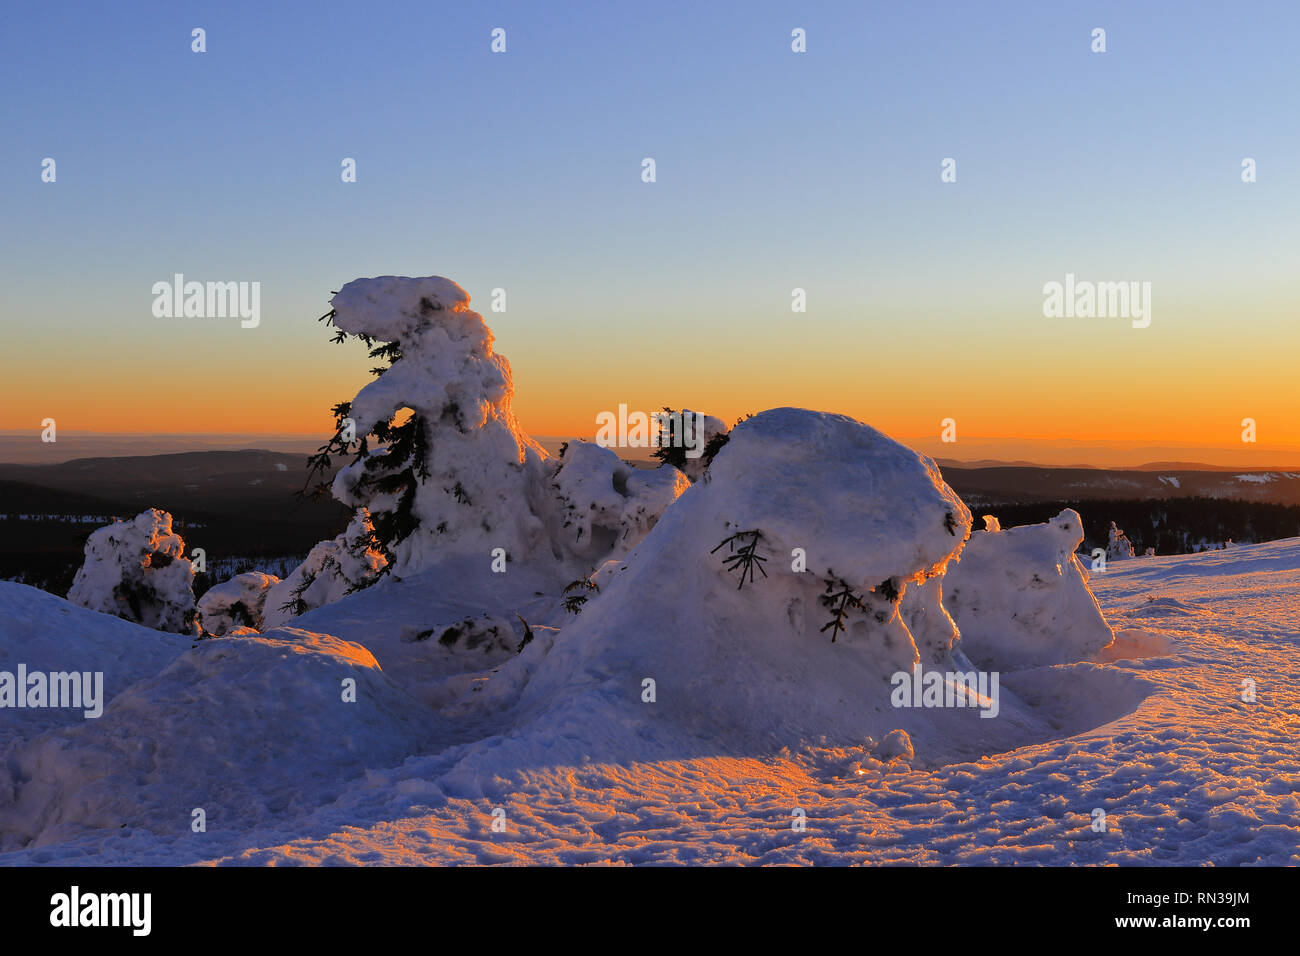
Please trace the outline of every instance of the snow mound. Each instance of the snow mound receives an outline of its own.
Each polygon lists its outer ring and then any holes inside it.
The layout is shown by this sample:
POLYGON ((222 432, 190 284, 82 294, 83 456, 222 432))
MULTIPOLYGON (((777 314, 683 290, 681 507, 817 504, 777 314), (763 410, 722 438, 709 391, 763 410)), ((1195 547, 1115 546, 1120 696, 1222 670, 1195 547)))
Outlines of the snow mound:
POLYGON ((1090 658, 1113 640, 1114 635, 1088 585, 1086 573, 1073 552, 1084 539, 1081 517, 1068 508, 1049 522, 993 531, 974 531, 959 560, 949 566, 944 578, 944 602, 961 632, 961 648, 976 664, 1010 669, 1074 662, 1090 658))
POLYGON ((1193 617, 1205 614, 1204 610, 1186 602, 1168 596, 1158 597, 1153 594, 1147 594, 1145 604, 1129 611, 1130 616, 1143 617, 1193 617))
MULTIPOLYGON (((519 696, 520 736, 544 741, 549 760, 613 753, 621 759, 699 752, 770 752, 802 740, 823 738, 855 743, 904 728, 912 738, 932 742, 951 734, 953 723, 1001 725, 998 733, 1028 730, 1003 704, 1003 721, 981 721, 974 711, 896 710, 890 703, 890 676, 910 671, 922 656, 898 602, 911 589, 940 574, 969 533, 971 514, 929 460, 849 417, 786 408, 764 412, 737 426, 702 480, 684 493, 618 569, 608 576, 577 618, 563 627, 519 696), (844 590, 852 593, 839 627, 831 627, 844 590), (752 554, 752 581, 740 561, 752 554)), ((933 588, 911 616, 927 649, 950 647, 956 634, 933 588)), ((509 662, 487 681, 516 682, 527 661, 509 662)), ((535 744, 520 742, 519 760, 535 759, 535 744)), ((510 748, 493 751, 502 760, 510 748)))
POLYGON ((623 463, 613 451, 590 442, 576 440, 568 443, 552 482, 563 520, 559 534, 570 553, 579 558, 599 560, 617 548, 622 553, 639 543, 670 504, 690 486, 687 476, 676 468, 638 469, 623 463))
POLYGON ((241 628, 260 630, 263 626, 263 617, 268 591, 280 582, 280 578, 258 572, 247 572, 238 575, 209 589, 198 602, 199 623, 204 632, 213 636, 226 636, 241 628))
POLYGON ((72 839, 90 829, 144 828, 161 838, 201 840, 216 833, 246 832, 280 815, 303 814, 332 799, 365 770, 397 764, 429 740, 427 711, 390 683, 368 650, 332 637, 286 628, 258 637, 204 640, 157 675, 120 692, 100 718, 43 734, 10 754, 12 800, 0 803, 0 831, 7 847, 45 845, 72 839), (191 831, 196 808, 205 812, 207 833, 191 831), (348 680, 355 682, 355 702, 344 701, 348 680))
POLYGON ((150 508, 129 521, 115 523, 98 529, 90 535, 85 546, 85 561, 76 574, 67 599, 78 606, 123 618, 154 629, 183 633, 191 633, 196 608, 192 588, 194 569, 184 554, 185 545, 180 535, 173 532, 171 514, 150 508))
POLYGON ((1123 628, 1115 630, 1115 641, 1096 657, 1099 662, 1107 663, 1120 660, 1136 660, 1167 655, 1174 652, 1176 645, 1169 633, 1135 628, 1123 628))
MULTIPOLYGON (((155 630, 78 607, 65 600, 25 585, 0 582, 0 670, 15 674, 20 663, 30 672, 50 673, 87 672, 103 674, 101 705, 127 687, 142 678, 154 675, 191 646, 190 638, 155 630)), ((15 740, 28 739, 53 727, 83 723, 84 710, 48 707, 6 709, 0 712, 0 754, 15 740)))

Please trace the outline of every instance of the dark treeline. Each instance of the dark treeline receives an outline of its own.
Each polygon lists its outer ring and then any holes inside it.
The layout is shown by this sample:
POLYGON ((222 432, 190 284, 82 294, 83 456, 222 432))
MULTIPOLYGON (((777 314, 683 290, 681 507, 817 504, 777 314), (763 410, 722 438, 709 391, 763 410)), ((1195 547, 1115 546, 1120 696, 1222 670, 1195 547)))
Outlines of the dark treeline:
POLYGON ((1132 542, 1138 555, 1153 546, 1157 555, 1182 554, 1218 547, 1222 542, 1253 543, 1300 536, 1300 506, 1195 497, 1151 500, 1079 500, 1026 504, 1001 504, 973 508, 976 528, 983 528, 982 514, 997 516, 1003 528, 1047 521, 1065 508, 1073 508, 1082 516, 1085 534, 1083 549, 1106 548, 1110 524, 1113 520, 1132 542))

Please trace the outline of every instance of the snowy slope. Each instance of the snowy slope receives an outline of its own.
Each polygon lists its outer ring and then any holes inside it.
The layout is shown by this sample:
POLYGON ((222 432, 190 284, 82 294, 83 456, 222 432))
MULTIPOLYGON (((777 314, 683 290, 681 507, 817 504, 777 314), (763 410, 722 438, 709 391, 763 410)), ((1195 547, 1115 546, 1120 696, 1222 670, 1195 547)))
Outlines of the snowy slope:
MULTIPOLYGON (((0 671, 15 673, 19 664, 24 664, 29 672, 103 672, 103 703, 140 679, 154 675, 192 646, 192 638, 147 628, 107 614, 84 609, 41 590, 18 584, 0 581, 0 671)), ((9 708, 0 711, 0 754, 15 740, 26 739, 48 728, 83 723, 82 711, 53 708, 9 708)))
MULTIPOLYGON (((18 802, 5 802, 0 824, 8 839, 2 863, 189 863, 670 862, 1300 864, 1300 693, 1300 538, 1197 555, 1125 561, 1090 581, 1118 640, 1103 661, 1005 673, 1005 686, 1048 727, 1042 739, 956 760, 934 759, 934 743, 918 733, 916 756, 888 759, 865 744, 810 740, 765 754, 736 746, 710 754, 684 745, 674 754, 649 738, 641 761, 583 745, 611 741, 626 747, 637 726, 604 726, 618 711, 598 710, 599 695, 571 694, 573 704, 539 711, 546 719, 519 722, 520 712, 485 704, 460 714, 450 705, 433 713, 405 687, 400 633, 375 638, 381 670, 358 645, 301 632, 214 641, 167 666, 173 655, 157 652, 155 672, 115 701, 103 718, 38 736, 17 754, 18 802), (368 705, 335 705, 333 689, 344 675, 356 675, 368 705), (198 835, 186 829, 190 808, 203 805, 219 824, 198 835), (1257 703, 1241 703, 1241 681, 1256 681, 1257 703), (1093 832, 1093 809, 1107 813, 1107 832, 1093 832), (806 814, 806 832, 791 829, 796 808, 806 814), (504 811, 504 833, 492 829, 496 808, 504 811), (109 766, 95 763, 102 751, 119 755, 109 766)), ((351 641, 365 641, 360 616, 346 624, 349 602, 386 599, 397 617, 420 621, 415 594, 399 585, 314 611, 318 630, 330 614, 351 641)), ((57 622, 63 601, 11 584, 0 590, 6 621, 57 622)), ((443 675, 457 671, 486 695, 508 668, 480 667, 483 649, 444 649, 443 675)), ((525 687, 566 633, 540 630, 510 670, 525 687)), ((90 615, 130 639, 175 640, 104 616, 90 615)), ((93 629, 75 625, 57 631, 66 642, 93 629)))

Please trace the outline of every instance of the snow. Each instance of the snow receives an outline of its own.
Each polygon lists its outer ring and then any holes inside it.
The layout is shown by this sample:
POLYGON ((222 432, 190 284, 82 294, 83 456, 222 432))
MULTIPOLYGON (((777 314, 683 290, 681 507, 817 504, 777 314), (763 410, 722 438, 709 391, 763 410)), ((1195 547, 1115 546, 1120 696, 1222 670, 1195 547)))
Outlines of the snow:
POLYGON ((261 615, 266 628, 287 624, 295 615, 338 600, 373 583, 387 565, 387 560, 373 545, 373 527, 366 509, 358 508, 345 531, 334 539, 316 544, 305 560, 284 581, 270 581, 268 590, 258 598, 263 608, 261 615))
MULTIPOLYGON (((410 530, 373 544, 384 564, 357 574, 328 575, 331 560, 348 551, 363 532, 355 528, 345 533, 346 542, 324 543, 267 598, 266 625, 282 625, 293 617, 292 591, 308 583, 297 612, 322 607, 387 575, 403 579, 450 560, 488 559, 503 551, 512 568, 528 567, 565 582, 636 545, 690 481, 671 465, 647 472, 623 464, 614 452, 586 442, 570 442, 564 457, 553 458, 519 427, 512 409, 514 390, 510 363, 493 349, 493 335, 458 284, 440 277, 412 278, 387 276, 349 281, 333 299, 333 324, 343 331, 400 346, 400 354, 380 376, 360 390, 347 410, 358 439, 411 411, 429 475, 413 485, 409 498, 376 484, 376 475, 396 474, 411 461, 388 462, 388 447, 366 447, 360 458, 338 471, 330 489, 338 501, 368 514, 374 529, 385 527, 409 508, 410 530)), ((705 429, 722 427, 718 419, 707 419, 705 429)))
POLYGON ((6 849, 20 844, 36 848, 112 828, 147 828, 152 835, 202 847, 205 837, 231 838, 271 819, 308 809, 340 792, 344 780, 361 773, 367 765, 398 763, 405 754, 437 740, 421 706, 391 683, 365 648, 330 637, 287 629, 252 638, 221 638, 204 641, 161 671, 117 694, 100 718, 47 732, 14 755, 13 776, 23 782, 12 802, 0 808, 0 828, 6 849), (205 811, 207 833, 194 833, 190 826, 195 808, 205 811), (355 702, 344 701, 344 680, 356 682, 355 702))
MULTIPOLYGON (((408 409, 421 420, 430 476, 407 496, 367 479, 393 466, 375 446, 337 474, 332 492, 354 510, 349 525, 283 579, 245 573, 207 593, 199 609, 210 637, 199 641, 117 619, 128 612, 153 627, 188 630, 193 572, 166 512, 150 511, 92 533, 72 596, 93 611, 19 585, 0 583, 0 670, 102 671, 107 702, 99 718, 62 708, 3 709, 0 725, 0 864, 542 863, 1300 864, 1300 684, 1300 539, 1114 564, 1090 576, 1073 553, 1083 540, 1081 516, 1069 509, 1044 524, 1004 528, 990 515, 981 531, 931 459, 846 416, 779 407, 737 424, 707 468, 632 469, 608 449, 580 441, 551 458, 514 421, 511 370, 463 289, 448 279, 387 277, 350 281, 333 299, 337 328, 400 346, 400 355, 350 403, 359 437, 408 409), (930 677, 939 702, 978 676, 978 699, 952 707, 891 692, 930 677), (378 537, 408 505, 416 526, 387 550, 378 537)), ((1132 557, 1132 546, 1112 522, 1108 557, 1132 557)))
POLYGON ((173 533, 171 514, 150 508, 129 521, 110 524, 91 533, 85 546, 85 561, 75 576, 68 598, 73 604, 137 622, 153 628, 181 633, 191 633, 195 604, 192 588, 194 569, 185 555, 185 545, 179 534, 173 533))
MULTIPOLYGON (((1036 700, 1062 726, 1045 739, 952 760, 932 758, 923 740, 889 731, 875 748, 811 740, 770 754, 733 747, 639 761, 590 746, 605 710, 546 729, 524 750, 501 707, 481 706, 477 720, 422 712, 402 692, 398 665, 373 666, 358 646, 296 631, 206 642, 175 660, 188 641, 80 610, 31 588, 0 584, 3 647, 13 653, 15 619, 41 631, 46 647, 89 653, 91 639, 144 680, 105 712, 118 742, 81 720, 18 748, 21 767, 49 769, 32 784, 11 778, 19 799, 0 799, 7 863, 587 863, 596 862, 1273 864, 1300 864, 1300 761, 1294 745, 1300 698, 1294 677, 1300 669, 1300 538, 1201 554, 1125 562, 1090 578, 1118 638, 1100 661, 1004 673, 1022 701, 1036 700), (369 709, 334 701, 343 676, 357 676, 369 709), (208 809, 208 833, 190 832, 190 813, 200 804, 208 809), (1246 676, 1258 681, 1258 704, 1241 703, 1239 685, 1246 676), (93 757, 103 746, 126 762, 120 771, 93 757), (791 830, 792 809, 806 811, 807 832, 791 830), (1107 812, 1107 832, 1090 827, 1095 807, 1107 812), (506 832, 493 833, 491 811, 505 810, 506 832), (147 772, 142 762, 151 745, 161 759, 147 772)), ((320 622, 366 600, 410 618, 422 605, 416 579, 380 585, 308 615, 320 622)), ((566 633, 540 629, 499 692, 507 702, 531 681, 566 633)), ((486 695, 506 670, 487 667, 458 700, 486 695)), ((432 664, 416 680, 429 684, 432 664)))
POLYGON ((1077 511, 1066 509, 1049 522, 993 531, 973 531, 959 562, 950 565, 943 579, 944 603, 960 628, 962 649, 977 665, 1019 668, 1070 663, 1091 658, 1112 640, 1113 635, 1088 585, 1088 574, 1073 552, 1083 540, 1083 522, 1077 511))
MULTIPOLYGON (((717 417, 685 409, 681 413, 680 425, 686 433, 682 440, 689 448, 703 451, 715 438, 729 433, 725 423, 717 417)), ((708 460, 700 454, 693 457, 686 457, 682 465, 682 470, 690 482, 694 483, 703 477, 709 464, 708 460)))
POLYGON ((1116 523, 1112 520, 1108 533, 1108 543, 1105 554, 1106 561, 1116 561, 1132 558, 1136 555, 1134 546, 1122 530, 1117 528, 1116 523))
MULTIPOLYGON (((111 616, 78 607, 69 602, 26 585, 0 582, 0 670, 14 672, 21 662, 31 671, 55 672, 86 671, 102 673, 106 701, 140 679, 152 676, 193 645, 190 638, 151 629, 111 616)), ((13 742, 28 739, 49 728, 82 722, 82 711, 52 708, 0 710, 0 754, 13 742)))
POLYGON ((260 630, 263 626, 264 609, 268 591, 280 582, 279 578, 258 572, 245 572, 209 589, 198 602, 199 624, 205 632, 214 636, 224 636, 240 626, 260 630))
POLYGON ((561 536, 568 551, 575 556, 594 561, 602 559, 616 548, 622 553, 638 544, 668 506, 690 486, 687 476, 676 468, 668 467, 653 470, 637 469, 623 463, 612 450, 587 441, 570 441, 552 479, 563 518, 561 536))

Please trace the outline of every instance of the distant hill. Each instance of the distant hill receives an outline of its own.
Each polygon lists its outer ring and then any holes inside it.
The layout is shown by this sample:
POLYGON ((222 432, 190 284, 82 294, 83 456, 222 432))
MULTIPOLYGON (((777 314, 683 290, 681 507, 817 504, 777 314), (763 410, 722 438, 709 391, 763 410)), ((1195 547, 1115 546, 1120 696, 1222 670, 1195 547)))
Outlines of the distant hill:
MULTIPOLYGON (((63 593, 80 563, 86 535, 114 517, 128 518, 151 506, 172 512, 189 547, 203 547, 211 562, 239 558, 304 556, 314 543, 338 534, 347 522, 347 510, 327 496, 312 502, 294 497, 306 480, 306 455, 296 451, 245 450, 241 451, 200 451, 141 456, 84 458, 48 465, 0 464, 0 579, 22 575, 27 582, 63 593)), ((1087 467, 1055 468, 1026 465, 941 462, 942 475, 975 511, 1002 506, 1002 514, 1022 520, 1042 520, 1035 506, 1049 503, 1123 500, 1133 502, 1194 498, 1290 505, 1300 504, 1300 471, 1245 472, 1207 467, 1110 470, 1087 467)), ((1136 521, 1130 511, 1118 510, 1108 517, 1136 521)), ((1104 517, 1087 508, 1089 519, 1104 517)))
POLYGON ((971 505, 1012 504, 1084 499, 1157 499, 1197 497, 1295 505, 1300 503, 1300 471, 1251 471, 1168 468, 1120 470, 1007 466, 976 467, 941 464, 940 468, 946 481, 971 505))
POLYGON ((171 512, 188 547, 203 547, 211 565, 233 557, 304 556, 314 543, 337 534, 345 526, 349 511, 328 496, 312 501, 294 497, 307 479, 304 454, 254 450, 202 452, 116 458, 87 458, 49 465, 0 464, 0 578, 17 578, 59 593, 64 592, 81 560, 86 535, 115 518, 129 518, 152 506, 171 512))

